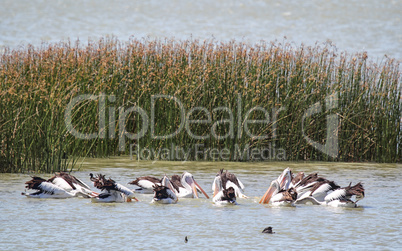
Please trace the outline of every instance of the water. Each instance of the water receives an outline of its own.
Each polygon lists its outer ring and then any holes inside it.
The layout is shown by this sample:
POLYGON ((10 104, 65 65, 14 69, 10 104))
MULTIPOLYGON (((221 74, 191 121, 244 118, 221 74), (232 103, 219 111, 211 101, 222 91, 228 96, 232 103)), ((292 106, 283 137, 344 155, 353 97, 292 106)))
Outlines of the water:
POLYGON ((130 36, 142 37, 187 39, 191 38, 206 39, 214 38, 218 41, 227 41, 232 39, 254 43, 261 40, 270 41, 277 40, 282 41, 284 36, 296 45, 304 44, 314 45, 317 41, 321 43, 330 40, 342 51, 355 52, 367 51, 370 60, 380 61, 384 54, 402 61, 402 0, 377 1, 373 0, 337 1, 326 1, 316 0, 312 1, 226 0, 204 0, 196 1, 176 0, 164 1, 152 0, 146 1, 132 0, 111 1, 101 0, 75 1, 71 0, 44 0, 40 1, 20 0, 2 0, 0 11, 0 46, 10 46, 14 48, 27 43, 38 45, 42 42, 58 42, 66 39, 86 41, 90 38, 95 40, 106 35, 114 35, 123 41, 128 40, 130 36))
MULTIPOLYGON (((211 195, 211 185, 216 172, 221 168, 228 169, 239 177, 246 187, 245 192, 250 198, 246 199, 238 199, 239 205, 223 207, 215 206, 209 199, 180 199, 176 205, 159 205, 151 204, 151 195, 138 195, 139 202, 116 204, 93 204, 87 199, 78 198, 66 199, 30 199, 21 195, 26 181, 30 179, 29 174, 0 174, 0 250, 47 249, 66 249, 79 250, 97 248, 103 250, 112 248, 118 250, 153 249, 248 249, 262 250, 271 249, 307 249, 316 248, 330 250, 359 249, 376 250, 394 250, 401 249, 401 205, 399 196, 402 168, 401 164, 335 163, 306 163, 280 162, 276 163, 162 162, 138 162, 122 157, 107 159, 87 159, 80 170, 72 174, 90 184, 88 174, 101 172, 121 183, 125 184, 139 176, 150 175, 158 176, 180 174, 185 170, 190 171, 198 183, 211 195), (346 209, 307 205, 301 205, 294 208, 278 208, 257 203, 269 185, 270 181, 276 178, 287 165, 296 172, 301 171, 308 173, 318 171, 320 175, 336 181, 341 186, 361 181, 366 189, 366 196, 359 204, 360 208, 346 209), (276 233, 272 235, 262 234, 261 230, 270 225, 276 233), (188 242, 184 242, 185 236, 189 237, 188 242)), ((50 174, 42 177, 49 178, 50 174)))

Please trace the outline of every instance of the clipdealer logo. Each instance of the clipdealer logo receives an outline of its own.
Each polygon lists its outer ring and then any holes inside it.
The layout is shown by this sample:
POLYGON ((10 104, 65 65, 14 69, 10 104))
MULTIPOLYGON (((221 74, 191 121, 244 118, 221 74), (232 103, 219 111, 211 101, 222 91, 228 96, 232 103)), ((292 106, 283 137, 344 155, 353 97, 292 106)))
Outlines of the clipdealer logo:
MULTIPOLYGON (((149 137, 153 140, 166 140, 174 137, 184 130, 194 140, 208 140, 213 138, 219 141, 229 139, 240 139, 247 136, 255 140, 267 139, 270 135, 273 142, 277 136, 277 120, 280 112, 285 111, 285 107, 273 108, 270 113, 264 107, 256 106, 242 114, 242 107, 241 96, 237 95, 236 120, 232 110, 228 107, 221 106, 215 108, 210 111, 204 107, 194 107, 187 111, 182 102, 176 96, 159 94, 151 96, 150 116, 141 106, 134 106, 127 108, 121 106, 116 109, 112 104, 117 100, 114 95, 106 95, 102 93, 98 95, 83 94, 73 98, 66 107, 65 116, 65 124, 69 133, 79 139, 116 138, 116 112, 118 112, 118 133, 119 151, 124 152, 126 148, 126 139, 138 140, 146 136, 149 129, 149 137), (180 123, 175 131, 166 135, 155 135, 155 108, 157 100, 163 101, 174 102, 180 110, 180 123), (74 127, 72 116, 74 107, 82 102, 98 101, 98 132, 88 133, 82 133, 74 127), (140 129, 135 133, 126 130, 126 117, 131 113, 136 113, 141 119, 142 123, 140 129), (272 127, 272 134, 253 134, 249 128, 253 124, 272 127), (197 135, 191 129, 191 125, 203 125, 210 126, 210 132, 204 135, 197 135), (218 134, 217 129, 219 125, 226 125, 228 129, 225 135, 218 134), (226 118, 222 118, 215 121, 212 120, 213 115, 219 112, 227 114, 226 118), (255 112, 262 114, 263 119, 256 120, 248 118, 255 112), (192 119, 192 115, 202 113, 204 119, 192 119), (109 118, 106 124, 106 114, 109 118), (235 134, 235 125, 237 129, 235 134)), ((173 144, 169 147, 156 149, 142 148, 137 144, 130 144, 130 155, 136 152, 137 158, 146 159, 174 160, 187 161, 192 156, 197 160, 266 160, 271 159, 286 160, 286 153, 284 149, 276 148, 274 144, 270 143, 262 148, 252 147, 248 144, 242 147, 235 143, 233 151, 226 148, 220 149, 205 148, 204 144, 197 144, 184 148, 173 144)), ((302 118, 302 133, 307 142, 320 151, 332 157, 336 157, 338 153, 338 144, 337 133, 339 122, 336 114, 327 115, 327 136, 325 145, 313 141, 306 136, 304 123, 305 119, 323 110, 319 101, 307 109, 302 118)), ((326 98, 326 109, 337 108, 336 94, 326 98)))

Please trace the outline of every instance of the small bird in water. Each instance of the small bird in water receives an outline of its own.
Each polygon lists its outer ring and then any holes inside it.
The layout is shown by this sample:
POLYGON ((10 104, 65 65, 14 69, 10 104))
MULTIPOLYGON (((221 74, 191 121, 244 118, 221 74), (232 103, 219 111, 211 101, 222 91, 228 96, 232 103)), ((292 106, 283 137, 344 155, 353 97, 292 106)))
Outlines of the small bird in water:
POLYGON ((186 235, 185 237, 185 243, 189 242, 188 241, 188 239, 186 235))
POLYGON ((270 227, 266 227, 262 232, 263 233, 272 234, 276 233, 272 231, 272 227, 268 226, 270 227))

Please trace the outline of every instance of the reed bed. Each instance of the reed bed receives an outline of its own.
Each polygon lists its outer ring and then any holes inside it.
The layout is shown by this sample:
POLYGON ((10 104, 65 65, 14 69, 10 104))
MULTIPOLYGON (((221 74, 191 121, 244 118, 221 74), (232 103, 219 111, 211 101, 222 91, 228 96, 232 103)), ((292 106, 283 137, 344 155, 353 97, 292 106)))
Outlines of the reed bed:
POLYGON ((393 59, 385 58, 379 63, 369 61, 366 53, 349 54, 339 51, 329 43, 312 46, 297 46, 284 42, 261 43, 253 45, 233 41, 222 43, 217 41, 132 39, 124 43, 114 38, 105 38, 85 45, 78 41, 43 45, 38 48, 30 46, 14 50, 6 49, 0 58, 0 135, 0 172, 51 172, 73 168, 78 157, 103 157, 129 154, 134 144, 145 150, 140 158, 182 160, 206 160, 254 161, 265 160, 369 161, 378 162, 402 162, 401 116, 402 112, 400 64, 393 59), (332 113, 337 119, 336 136, 338 140, 337 156, 329 156, 307 142, 306 137, 319 144, 325 145, 328 118, 332 113), (93 137, 79 138, 66 126, 66 110, 79 95, 93 95, 91 99, 85 98, 72 107, 70 115, 73 128, 82 133, 92 133, 93 137), (254 149, 270 149, 264 158, 248 158, 247 154, 254 149), (305 118, 305 112, 315 104, 321 104, 321 111, 305 118), (212 149, 225 150, 224 157, 208 152, 212 149), (154 137, 174 133, 180 128, 180 132, 171 137, 154 137), (336 100, 336 106, 329 106, 328 97, 336 100), (196 145, 203 149, 201 154, 193 149, 196 145), (250 124, 245 120, 266 120, 250 124), (165 154, 152 155, 151 150, 165 154), (184 107, 185 117, 180 117, 184 107), (176 153, 167 153, 176 148, 176 153), (199 122, 186 123, 190 120, 199 122))

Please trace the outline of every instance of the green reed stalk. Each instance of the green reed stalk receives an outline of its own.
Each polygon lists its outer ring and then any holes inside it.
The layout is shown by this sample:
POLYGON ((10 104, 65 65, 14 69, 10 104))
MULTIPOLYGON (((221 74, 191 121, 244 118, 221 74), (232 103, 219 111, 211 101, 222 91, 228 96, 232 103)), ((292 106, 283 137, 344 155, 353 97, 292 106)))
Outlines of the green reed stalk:
MULTIPOLYGON (((261 149, 284 149, 286 160, 358 161, 401 162, 402 151, 401 120, 401 83, 400 64, 393 59, 385 58, 378 64, 369 61, 366 53, 347 54, 341 53, 331 44, 295 47, 287 43, 263 43, 252 45, 235 42, 158 40, 144 39, 121 42, 114 38, 106 38, 83 45, 78 41, 46 45, 36 48, 32 46, 16 50, 6 49, 0 58, 0 134, 0 172, 50 172, 73 168, 79 156, 100 157, 129 154, 131 143, 155 150, 170 149, 173 145, 186 151, 192 147, 188 160, 204 159, 194 153, 194 146, 201 143, 204 149, 229 149, 229 160, 246 161, 235 157, 247 147, 261 149), (327 116, 336 113, 339 118, 338 138, 339 154, 337 158, 332 158, 321 152, 308 143, 303 135, 301 123, 305 112, 314 104, 321 104, 322 111, 306 119, 304 135, 320 144, 325 144, 327 129, 327 116), (93 139, 78 139, 67 130, 65 122, 66 107, 76 97, 83 94, 95 95, 97 100, 88 100, 75 106, 72 112, 72 123, 77 130, 83 133, 98 133, 102 129, 106 130, 93 139), (121 144, 120 107, 125 111, 132 107, 140 108, 147 113, 148 122, 145 135, 138 139, 129 139, 133 135, 142 131, 144 118, 134 111, 125 115, 125 127, 130 136, 125 136, 125 144, 121 144), (152 136, 171 134, 178 129, 187 116, 192 120, 211 120, 206 123, 194 123, 173 137, 158 140, 152 136), (182 108, 176 101, 161 98, 155 101, 155 119, 153 135, 150 126, 152 95, 168 95, 180 101, 182 108), (325 99, 330 95, 336 95, 338 106, 332 110, 326 108, 325 99), (247 120, 266 120, 265 110, 268 115, 268 123, 247 124, 247 120), (104 114, 105 125, 100 124, 99 114, 104 114), (103 96, 105 106, 103 110, 99 107, 103 96), (184 118, 180 117, 183 106, 186 112, 184 118), (252 136, 246 134, 246 123, 252 136), (260 110, 249 111, 257 106, 260 110)), ((279 158, 274 154, 268 158, 274 160, 279 158)))

